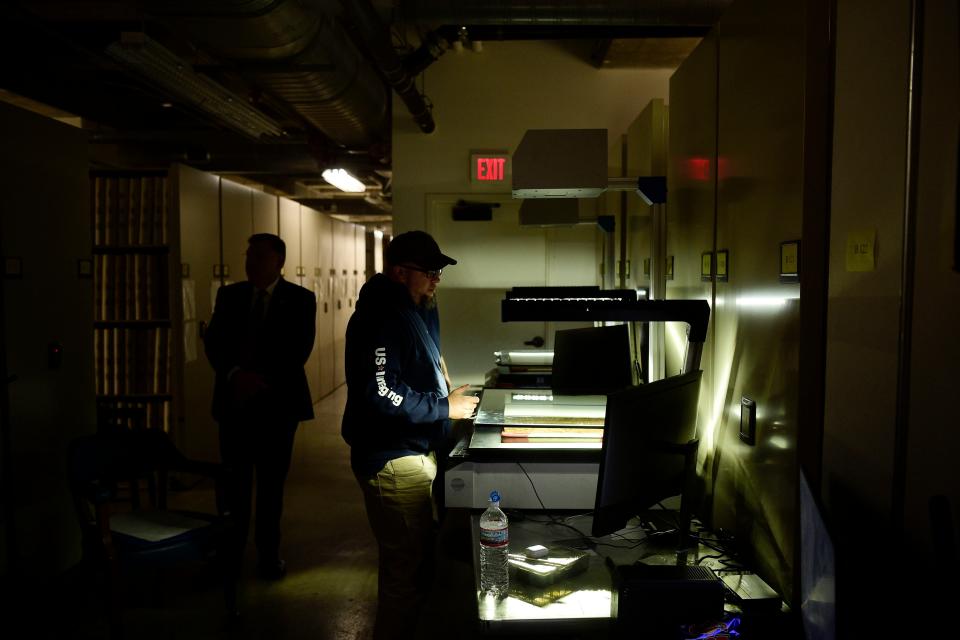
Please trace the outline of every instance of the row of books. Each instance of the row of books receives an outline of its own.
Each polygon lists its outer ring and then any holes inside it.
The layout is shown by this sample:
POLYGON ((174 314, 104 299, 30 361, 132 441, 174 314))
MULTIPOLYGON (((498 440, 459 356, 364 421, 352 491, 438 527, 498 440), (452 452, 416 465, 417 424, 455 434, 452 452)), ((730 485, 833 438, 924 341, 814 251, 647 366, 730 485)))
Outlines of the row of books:
POLYGON ((101 246, 164 245, 168 242, 167 218, 168 198, 166 176, 139 176, 93 175, 91 182, 91 210, 93 214, 94 244, 101 246))
POLYGON ((96 392, 98 396, 121 395, 167 395, 171 393, 170 375, 171 365, 171 328, 94 328, 94 336, 96 392))
POLYGON ((94 296, 95 317, 97 321, 124 321, 170 319, 168 254, 105 254, 94 256, 94 296))

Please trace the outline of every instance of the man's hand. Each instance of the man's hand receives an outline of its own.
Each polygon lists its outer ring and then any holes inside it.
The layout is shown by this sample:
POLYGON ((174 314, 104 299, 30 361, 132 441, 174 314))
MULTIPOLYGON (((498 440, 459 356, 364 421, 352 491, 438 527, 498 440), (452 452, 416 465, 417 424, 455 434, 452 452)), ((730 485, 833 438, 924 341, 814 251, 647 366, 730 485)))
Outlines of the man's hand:
POLYGON ((463 385, 450 392, 448 397, 449 409, 449 418, 454 419, 467 419, 472 418, 475 410, 479 402, 479 398, 471 395, 464 395, 470 385, 463 385))
POLYGON ((230 377, 230 382, 235 400, 240 401, 246 400, 254 397, 263 391, 267 389, 267 384, 264 378, 261 374, 243 369, 239 369, 230 377))

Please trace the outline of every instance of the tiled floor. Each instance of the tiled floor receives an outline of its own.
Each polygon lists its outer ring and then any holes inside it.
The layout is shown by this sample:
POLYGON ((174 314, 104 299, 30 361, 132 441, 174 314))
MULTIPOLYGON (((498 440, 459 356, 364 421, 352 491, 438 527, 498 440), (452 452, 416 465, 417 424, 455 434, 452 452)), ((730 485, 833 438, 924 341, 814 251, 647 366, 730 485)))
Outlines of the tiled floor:
MULTIPOLYGON (((299 427, 291 471, 286 487, 282 553, 288 564, 288 576, 280 582, 261 582, 253 576, 254 555, 252 542, 248 545, 244 577, 240 588, 241 620, 231 629, 224 628, 222 591, 206 571, 199 569, 187 575, 166 576, 130 593, 124 613, 125 637, 134 639, 175 638, 265 638, 271 640, 308 638, 312 640, 370 638, 376 606, 376 547, 365 517, 361 494, 349 468, 349 450, 340 436, 340 422, 346 395, 344 386, 315 405, 316 419, 299 427)), ((410 631, 410 638, 453 637, 464 640, 475 635, 476 608, 472 599, 473 577, 470 561, 470 536, 460 513, 448 519, 440 536, 437 584, 420 629, 410 631)), ((53 617, 31 621, 33 630, 27 637, 92 638, 105 637, 107 627, 90 578, 79 573, 66 577, 66 585, 56 588, 64 606, 53 617)), ((180 493, 176 499, 186 504, 212 503, 212 491, 202 486, 180 493)))

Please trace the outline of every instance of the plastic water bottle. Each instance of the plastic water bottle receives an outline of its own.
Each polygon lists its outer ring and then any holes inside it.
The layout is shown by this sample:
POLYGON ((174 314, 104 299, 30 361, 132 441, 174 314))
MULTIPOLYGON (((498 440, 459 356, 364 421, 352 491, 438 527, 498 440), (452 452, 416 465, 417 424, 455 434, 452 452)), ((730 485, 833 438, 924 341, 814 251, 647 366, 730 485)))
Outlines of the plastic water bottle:
POLYGON ((508 561, 508 552, 509 538, 507 517, 499 507, 500 499, 499 493, 495 490, 490 493, 490 504, 480 518, 480 571, 481 593, 491 595, 498 599, 507 595, 509 588, 508 561))

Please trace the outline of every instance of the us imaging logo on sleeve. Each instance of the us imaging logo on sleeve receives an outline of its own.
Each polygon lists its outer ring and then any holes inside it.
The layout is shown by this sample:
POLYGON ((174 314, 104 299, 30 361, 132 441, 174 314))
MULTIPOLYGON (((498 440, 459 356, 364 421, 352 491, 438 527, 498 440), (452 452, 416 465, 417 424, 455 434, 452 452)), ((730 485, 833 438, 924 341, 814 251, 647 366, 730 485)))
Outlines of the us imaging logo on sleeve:
POLYGON ((402 396, 389 388, 386 383, 385 378, 386 350, 383 346, 375 349, 375 360, 378 395, 386 398, 391 401, 395 407, 399 407, 403 400, 402 396))

